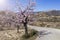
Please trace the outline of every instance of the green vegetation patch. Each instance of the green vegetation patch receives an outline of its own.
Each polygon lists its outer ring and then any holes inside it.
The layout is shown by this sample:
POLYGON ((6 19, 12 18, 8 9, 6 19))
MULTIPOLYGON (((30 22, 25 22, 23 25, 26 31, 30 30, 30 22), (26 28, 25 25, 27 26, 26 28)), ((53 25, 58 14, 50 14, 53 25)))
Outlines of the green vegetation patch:
POLYGON ((32 29, 32 31, 31 29, 28 35, 28 37, 26 34, 22 35, 21 40, 34 40, 37 36, 37 31, 32 29))

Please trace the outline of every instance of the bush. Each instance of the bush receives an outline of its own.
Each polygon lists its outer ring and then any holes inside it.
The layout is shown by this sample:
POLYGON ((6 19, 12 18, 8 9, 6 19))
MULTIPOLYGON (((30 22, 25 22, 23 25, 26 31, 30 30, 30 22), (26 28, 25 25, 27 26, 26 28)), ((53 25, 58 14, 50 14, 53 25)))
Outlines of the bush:
POLYGON ((43 27, 47 24, 44 24, 43 22, 39 25, 42 27, 43 27))
POLYGON ((37 35, 37 31, 35 30, 31 30, 28 35, 28 37, 26 34, 22 35, 22 39, 20 40, 25 40, 29 39, 34 36, 37 35))
POLYGON ((31 30, 30 34, 29 32, 30 37, 35 36, 33 35, 37 34, 37 31, 35 30, 31 30))

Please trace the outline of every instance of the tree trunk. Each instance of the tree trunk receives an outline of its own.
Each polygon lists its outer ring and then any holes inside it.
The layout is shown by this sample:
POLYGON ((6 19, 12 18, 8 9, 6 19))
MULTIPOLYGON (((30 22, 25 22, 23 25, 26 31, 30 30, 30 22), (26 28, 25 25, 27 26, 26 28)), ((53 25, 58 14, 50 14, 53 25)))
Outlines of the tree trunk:
POLYGON ((24 23, 25 31, 25 33, 28 37, 28 30, 27 23, 24 23))
POLYGON ((19 26, 17 24, 17 33, 19 33, 19 26))

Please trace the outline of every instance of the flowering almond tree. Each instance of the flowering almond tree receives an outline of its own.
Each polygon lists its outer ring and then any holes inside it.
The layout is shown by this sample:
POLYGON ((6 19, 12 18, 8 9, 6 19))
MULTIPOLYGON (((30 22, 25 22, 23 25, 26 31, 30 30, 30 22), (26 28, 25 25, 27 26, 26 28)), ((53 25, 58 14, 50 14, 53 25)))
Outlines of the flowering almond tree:
MULTIPOLYGON (((19 12, 20 17, 20 21, 23 25, 25 29, 25 34, 28 35, 28 30, 27 26, 29 19, 29 14, 32 13, 33 13, 33 9, 35 5, 35 0, 33 3, 32 0, 27 0, 29 1, 27 6, 26 6, 25 10, 21 10, 23 9, 19 6, 19 8, 18 6, 20 13, 19 12)), ((17 26, 17 32, 19 32, 19 26, 17 26)))

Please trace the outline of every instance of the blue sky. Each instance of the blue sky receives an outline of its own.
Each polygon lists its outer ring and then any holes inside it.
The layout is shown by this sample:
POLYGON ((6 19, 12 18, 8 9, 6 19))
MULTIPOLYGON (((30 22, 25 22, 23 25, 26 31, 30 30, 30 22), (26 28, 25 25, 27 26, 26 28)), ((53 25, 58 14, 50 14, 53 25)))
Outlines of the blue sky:
MULTIPOLYGON (((60 10, 60 0, 36 0, 35 12, 36 11, 42 11, 55 10, 60 10)), ((8 9, 13 11, 17 11, 19 9, 16 7, 17 3, 16 5, 16 0, 4 0, 6 1, 2 0, 5 2, 3 3, 4 2, 0 3, 0 10, 4 10, 8 9)), ((22 6, 22 9, 24 9, 28 3, 27 1, 29 0, 17 0, 17 1, 21 6, 22 4, 21 8, 22 6)))

